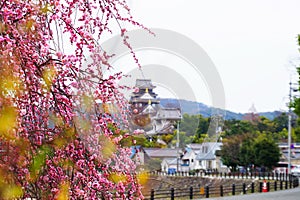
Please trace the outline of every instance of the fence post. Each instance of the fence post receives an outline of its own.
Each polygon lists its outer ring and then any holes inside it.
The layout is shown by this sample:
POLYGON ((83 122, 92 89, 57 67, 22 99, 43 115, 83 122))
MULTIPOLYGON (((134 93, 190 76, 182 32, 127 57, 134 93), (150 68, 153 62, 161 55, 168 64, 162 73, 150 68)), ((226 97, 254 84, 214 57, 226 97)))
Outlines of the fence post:
POLYGON ((224 194, 223 193, 223 185, 220 185, 220 195, 222 198, 224 194))
POLYGON ((150 198, 152 200, 154 200, 154 189, 151 189, 151 193, 150 198))
POLYGON ((286 179, 285 184, 285 189, 288 189, 288 181, 286 179))
POLYGON ((274 185, 274 190, 277 191, 277 180, 275 180, 274 185))
POLYGON ((235 184, 232 184, 232 194, 234 197, 235 193, 235 184))
POLYGON ((261 182, 259 182, 259 190, 260 194, 262 191, 263 183, 261 182))
POLYGON ((283 190, 283 182, 284 181, 280 180, 280 190, 283 190))
POLYGON ((193 187, 190 187, 190 199, 193 199, 193 187))
POLYGON ((293 188, 298 187, 299 183, 299 178, 297 177, 293 179, 293 188))
POLYGON ((300 178, 295 178, 293 181, 293 185, 294 189, 296 187, 298 187, 299 179, 300 178))
POLYGON ((174 200, 174 188, 171 188, 171 200, 174 200))
POLYGON ((285 176, 284 180, 287 180, 287 173, 285 173, 284 178, 285 176))
POLYGON ((270 182, 268 180, 267 185, 267 191, 270 192, 270 182))
POLYGON ((247 184, 243 183, 243 194, 246 194, 246 185, 247 184))
POLYGON ((205 189, 205 194, 206 198, 209 198, 209 186, 206 186, 205 189))
POLYGON ((253 181, 251 184, 251 193, 254 193, 255 191, 255 185, 253 181))

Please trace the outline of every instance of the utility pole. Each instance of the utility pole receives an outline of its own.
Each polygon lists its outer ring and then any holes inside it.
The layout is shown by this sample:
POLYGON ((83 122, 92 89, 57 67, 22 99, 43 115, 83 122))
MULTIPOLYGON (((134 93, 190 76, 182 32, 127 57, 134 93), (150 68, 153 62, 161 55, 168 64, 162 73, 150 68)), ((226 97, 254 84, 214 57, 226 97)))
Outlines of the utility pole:
POLYGON ((177 153, 177 172, 179 172, 179 161, 180 157, 179 152, 179 121, 177 124, 177 139, 176 143, 177 153))
POLYGON ((292 84, 290 80, 289 87, 289 100, 288 117, 288 174, 292 173, 291 172, 291 121, 292 115, 291 117, 292 113, 291 111, 292 95, 292 84))

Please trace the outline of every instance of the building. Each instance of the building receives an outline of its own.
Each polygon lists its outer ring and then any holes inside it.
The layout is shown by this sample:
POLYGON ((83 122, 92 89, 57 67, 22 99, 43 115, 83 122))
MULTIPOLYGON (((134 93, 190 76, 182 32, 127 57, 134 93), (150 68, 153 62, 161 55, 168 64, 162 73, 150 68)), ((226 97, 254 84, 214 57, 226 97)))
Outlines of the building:
POLYGON ((152 159, 160 160, 161 162, 161 169, 156 169, 159 170, 160 170, 164 172, 169 172, 171 168, 172 171, 179 171, 176 169, 179 169, 181 162, 180 158, 182 154, 182 153, 181 149, 169 148, 144 148, 145 153, 152 159))
POLYGON ((156 93, 154 91, 155 87, 152 83, 150 79, 136 79, 135 89, 130 98, 129 102, 132 115, 131 126, 132 124, 133 129, 143 129, 146 135, 150 137, 154 135, 165 134, 173 133, 174 128, 174 124, 181 120, 182 116, 181 117, 181 112, 179 108, 163 108, 161 105, 156 93))
POLYGON ((198 169, 211 170, 216 170, 220 171, 223 166, 222 167, 222 163, 220 159, 221 158, 216 155, 216 151, 221 150, 222 143, 218 142, 214 143, 215 142, 206 142, 202 143, 202 146, 200 150, 197 154, 196 161, 197 159, 198 165, 201 167, 198 169))
POLYGON ((138 165, 144 165, 151 159, 146 153, 142 146, 132 146, 130 147, 131 149, 131 153, 130 158, 138 165))
MULTIPOLYGON (((300 143, 292 143, 291 146, 291 165, 299 165, 300 163, 300 143)), ((288 147, 288 143, 279 143, 278 146, 281 152, 281 156, 282 155, 280 159, 281 162, 288 162, 288 152, 289 148, 288 147)))
POLYGON ((256 109, 253 103, 252 105, 248 111, 248 113, 247 113, 243 116, 243 120, 249 121, 253 123, 258 122, 259 120, 259 114, 258 114, 256 109))

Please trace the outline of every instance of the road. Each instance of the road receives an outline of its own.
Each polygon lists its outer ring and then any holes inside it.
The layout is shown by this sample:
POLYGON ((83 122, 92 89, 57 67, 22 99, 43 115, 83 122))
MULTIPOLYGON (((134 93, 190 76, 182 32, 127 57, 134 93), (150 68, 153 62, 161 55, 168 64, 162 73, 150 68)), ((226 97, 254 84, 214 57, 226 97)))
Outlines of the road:
POLYGON ((297 187, 297 188, 285 190, 278 191, 274 192, 264 193, 257 193, 253 194, 239 195, 227 197, 209 198, 209 200, 299 200, 300 198, 300 187, 297 187))

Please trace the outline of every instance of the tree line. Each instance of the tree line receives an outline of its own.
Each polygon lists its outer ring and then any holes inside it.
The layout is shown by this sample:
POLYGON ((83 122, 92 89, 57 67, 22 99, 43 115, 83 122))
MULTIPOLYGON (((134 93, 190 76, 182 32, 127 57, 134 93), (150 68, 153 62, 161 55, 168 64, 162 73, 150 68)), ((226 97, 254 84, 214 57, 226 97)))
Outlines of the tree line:
MULTIPOLYGON (((277 143, 287 142, 288 138, 288 116, 286 113, 282 113, 271 120, 263 116, 253 115, 248 119, 239 120, 237 119, 231 119, 225 120, 218 141, 222 141, 223 146, 221 151, 217 152, 221 157, 224 164, 234 169, 238 166, 247 166, 245 167, 258 166, 266 170, 271 169, 279 161, 281 154, 277 143)), ((184 148, 186 144, 195 143, 201 143, 205 141, 208 136, 207 133, 210 125, 211 119, 210 117, 204 117, 201 115, 192 115, 184 114, 179 126, 179 143, 181 148, 184 148)), ((177 141, 176 132, 176 126, 174 132, 166 135, 154 136, 149 141, 149 138, 142 136, 137 136, 122 140, 122 144, 126 146, 135 145, 140 145, 146 147, 157 147, 161 148, 168 147, 175 147, 177 141)), ((294 116, 292 122, 292 142, 300 142, 300 132, 297 123, 296 116, 294 116)))

